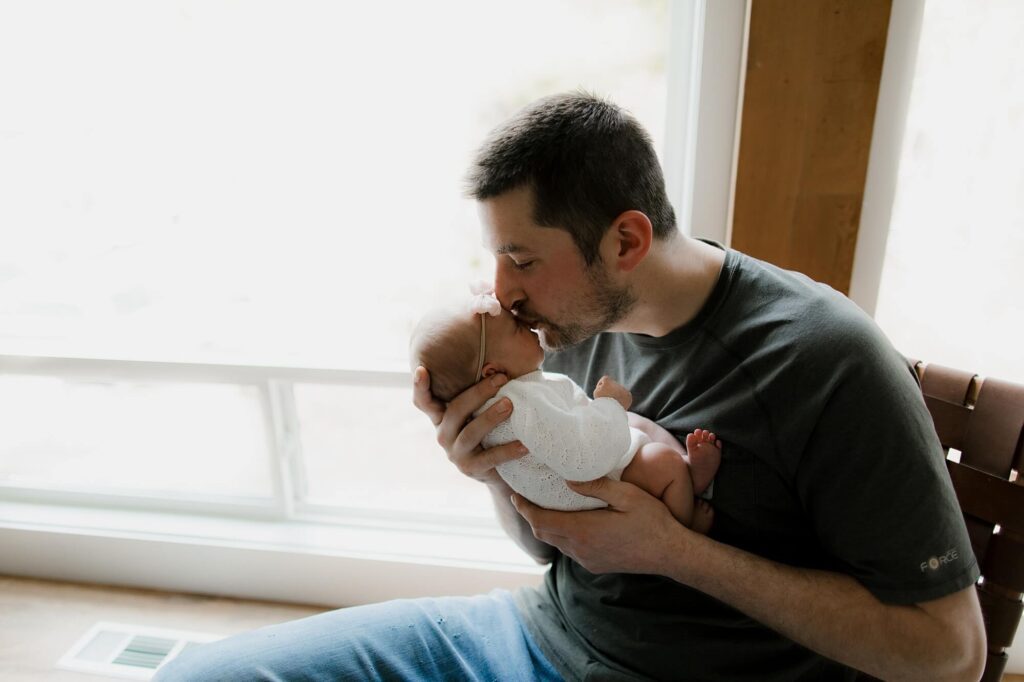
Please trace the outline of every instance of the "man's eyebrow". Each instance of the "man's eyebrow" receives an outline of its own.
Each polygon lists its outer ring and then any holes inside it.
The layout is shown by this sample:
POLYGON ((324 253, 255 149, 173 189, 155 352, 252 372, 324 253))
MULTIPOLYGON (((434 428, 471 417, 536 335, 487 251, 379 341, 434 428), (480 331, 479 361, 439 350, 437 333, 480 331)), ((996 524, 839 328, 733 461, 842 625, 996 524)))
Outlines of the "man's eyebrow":
POLYGON ((500 255, 521 253, 529 250, 526 247, 515 243, 508 243, 499 246, 495 251, 495 255, 500 255))

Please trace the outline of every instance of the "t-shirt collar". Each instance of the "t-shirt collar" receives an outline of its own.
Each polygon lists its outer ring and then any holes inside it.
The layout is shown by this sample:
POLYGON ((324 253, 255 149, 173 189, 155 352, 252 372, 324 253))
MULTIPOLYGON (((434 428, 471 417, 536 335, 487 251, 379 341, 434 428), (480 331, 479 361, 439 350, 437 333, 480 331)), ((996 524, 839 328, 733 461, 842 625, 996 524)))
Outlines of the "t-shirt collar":
POLYGON ((738 265, 739 255, 735 250, 728 249, 721 244, 712 240, 700 239, 702 241, 725 251, 725 259, 714 288, 707 300, 695 316, 689 321, 660 337, 653 337, 648 335, 632 333, 623 333, 622 336, 632 345, 647 348, 669 348, 681 345, 694 336, 715 312, 726 296, 738 265))

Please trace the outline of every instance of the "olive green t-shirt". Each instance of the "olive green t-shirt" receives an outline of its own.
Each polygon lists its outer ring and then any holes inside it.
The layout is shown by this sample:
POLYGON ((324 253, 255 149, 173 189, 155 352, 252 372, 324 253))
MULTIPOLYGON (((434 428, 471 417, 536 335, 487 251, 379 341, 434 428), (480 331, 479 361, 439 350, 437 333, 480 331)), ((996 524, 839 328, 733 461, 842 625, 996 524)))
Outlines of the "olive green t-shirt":
MULTIPOLYGON (((785 564, 844 573, 854 577, 884 603, 906 604, 932 600, 974 584, 979 574, 945 466, 943 453, 912 370, 868 316, 842 295, 803 276, 728 250, 721 275, 707 303, 692 321, 662 337, 605 332, 576 347, 547 356, 543 369, 568 374, 590 394, 605 373, 633 391, 633 410, 659 423, 680 440, 696 427, 712 430, 723 442, 722 462, 713 486, 714 539, 785 564)), ((539 590, 523 590, 516 597, 528 629, 566 679, 779 680, 847 678, 854 672, 821 657, 707 595, 663 577, 619 574, 595 575, 559 554, 539 590)))

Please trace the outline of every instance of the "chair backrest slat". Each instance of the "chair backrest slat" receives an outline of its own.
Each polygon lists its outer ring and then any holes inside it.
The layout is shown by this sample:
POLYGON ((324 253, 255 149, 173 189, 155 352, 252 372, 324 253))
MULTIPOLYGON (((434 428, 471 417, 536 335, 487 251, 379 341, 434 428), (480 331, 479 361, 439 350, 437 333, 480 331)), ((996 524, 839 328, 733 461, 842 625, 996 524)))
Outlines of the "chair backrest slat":
POLYGON ((971 385, 975 378, 976 374, 932 364, 925 364, 923 373, 919 371, 923 393, 949 403, 960 405, 967 405, 971 385))
POLYGON ((981 388, 966 430, 962 451, 961 462, 999 477, 1007 478, 1015 463, 1020 457, 1024 427, 1024 387, 995 379, 987 379, 981 388))
POLYGON ((1007 659, 1004 649, 1012 644, 1024 607, 1024 478, 1012 479, 1024 460, 1024 386, 990 378, 983 379, 969 372, 911 361, 921 382, 921 388, 944 449, 954 448, 960 451, 959 463, 947 460, 948 468, 983 577, 977 587, 984 617, 989 651, 983 682, 997 682, 1004 671, 1007 659))
POLYGON ((987 552, 982 561, 982 574, 985 578, 986 583, 990 582, 1018 593, 1024 592, 1024 538, 1006 533, 997 533, 992 535, 988 545, 987 552))
POLYGON ((988 643, 990 648, 1007 648, 1011 646, 1024 609, 1024 603, 996 592, 983 583, 978 589, 978 594, 984 615, 988 643))
POLYGON ((944 448, 953 448, 961 451, 964 446, 968 422, 972 412, 971 408, 960 404, 951 403, 936 397, 925 395, 925 401, 933 420, 941 443, 944 448))
POLYGON ((1024 534, 1024 487, 966 465, 953 462, 946 462, 962 512, 991 524, 999 524, 1002 528, 1019 533, 1024 534))
POLYGON ((980 682, 1000 682, 1003 676, 1008 660, 1008 655, 1003 652, 995 652, 990 649, 989 653, 986 660, 986 664, 984 672, 980 682))
POLYGON ((980 564, 982 558, 986 555, 989 543, 992 538, 995 524, 983 521, 965 513, 964 518, 972 548, 975 556, 980 564))

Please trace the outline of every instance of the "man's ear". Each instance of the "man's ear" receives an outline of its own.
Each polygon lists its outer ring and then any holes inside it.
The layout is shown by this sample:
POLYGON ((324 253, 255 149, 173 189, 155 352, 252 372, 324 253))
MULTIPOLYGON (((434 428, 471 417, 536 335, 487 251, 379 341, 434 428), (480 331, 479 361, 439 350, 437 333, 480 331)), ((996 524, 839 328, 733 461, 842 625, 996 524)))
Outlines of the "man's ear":
POLYGON ((643 212, 636 210, 630 210, 622 213, 614 220, 605 238, 606 243, 602 243, 602 255, 607 262, 614 263, 620 271, 628 272, 634 269, 645 257, 649 251, 653 240, 653 227, 648 217, 643 212))

